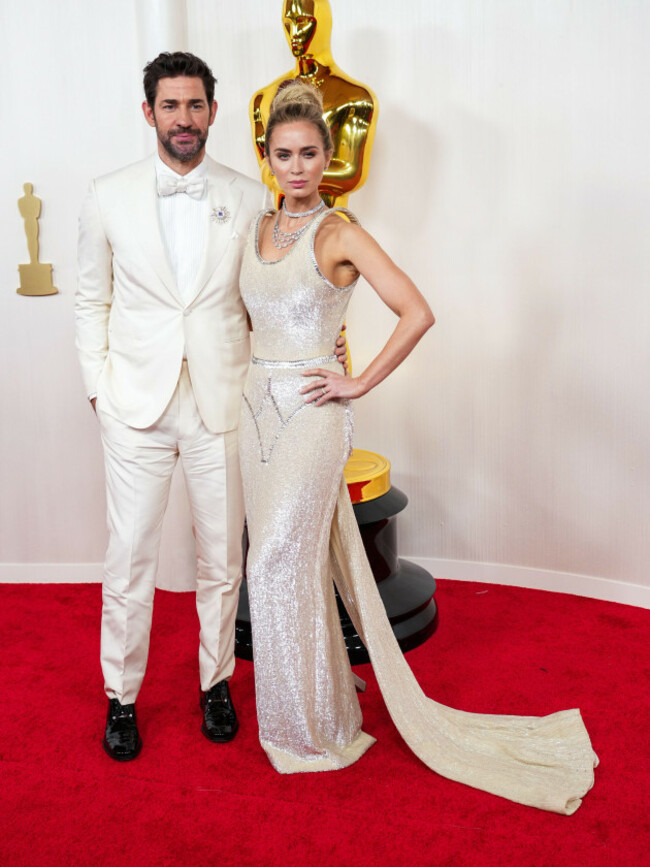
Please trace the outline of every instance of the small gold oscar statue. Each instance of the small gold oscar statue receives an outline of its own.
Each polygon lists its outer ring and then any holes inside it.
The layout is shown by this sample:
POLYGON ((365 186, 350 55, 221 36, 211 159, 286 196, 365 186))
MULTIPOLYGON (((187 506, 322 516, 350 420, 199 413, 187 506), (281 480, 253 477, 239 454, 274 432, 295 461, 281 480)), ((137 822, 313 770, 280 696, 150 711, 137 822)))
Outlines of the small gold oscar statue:
POLYGON ((330 46, 332 15, 329 0, 283 0, 283 23, 290 48, 296 60, 296 69, 283 74, 253 95, 250 105, 250 115, 257 158, 262 170, 262 179, 275 195, 277 204, 280 190, 264 159, 265 130, 272 100, 280 83, 286 79, 299 77, 318 87, 323 94, 324 118, 330 129, 334 147, 333 156, 320 188, 322 196, 328 206, 345 206, 350 193, 362 186, 367 177, 377 118, 377 101, 371 89, 348 76, 333 61, 330 46))
POLYGON ((33 185, 26 182, 23 186, 25 195, 18 200, 18 206, 25 225, 25 231, 30 259, 30 264, 19 264, 20 286, 17 290, 19 294, 29 296, 41 296, 57 294, 59 290, 52 284, 52 264, 39 263, 39 245, 38 241, 39 229, 38 221, 41 211, 41 200, 33 194, 33 185))

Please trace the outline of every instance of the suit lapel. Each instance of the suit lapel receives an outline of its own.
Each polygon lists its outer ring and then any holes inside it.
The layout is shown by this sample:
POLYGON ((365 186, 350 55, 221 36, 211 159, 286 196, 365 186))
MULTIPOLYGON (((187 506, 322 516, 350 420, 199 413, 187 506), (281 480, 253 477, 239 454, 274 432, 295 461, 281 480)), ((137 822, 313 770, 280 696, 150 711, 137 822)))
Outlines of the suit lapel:
POLYGON ((201 264, 190 303, 199 295, 215 272, 224 256, 233 237, 234 227, 242 196, 242 190, 235 175, 206 156, 208 162, 207 189, 208 203, 208 224, 205 247, 201 264))

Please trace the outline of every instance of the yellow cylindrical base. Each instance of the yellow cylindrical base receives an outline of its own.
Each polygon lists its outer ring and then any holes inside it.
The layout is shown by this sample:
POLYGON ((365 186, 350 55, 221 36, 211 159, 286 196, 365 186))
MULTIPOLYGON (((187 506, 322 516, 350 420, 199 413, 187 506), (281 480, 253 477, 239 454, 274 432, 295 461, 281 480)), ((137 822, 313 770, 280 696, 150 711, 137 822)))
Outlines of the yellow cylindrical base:
POLYGON ((351 499, 353 504, 370 501, 387 493, 390 489, 390 462, 383 456, 373 452, 359 449, 354 449, 351 456, 346 465, 344 473, 351 499))

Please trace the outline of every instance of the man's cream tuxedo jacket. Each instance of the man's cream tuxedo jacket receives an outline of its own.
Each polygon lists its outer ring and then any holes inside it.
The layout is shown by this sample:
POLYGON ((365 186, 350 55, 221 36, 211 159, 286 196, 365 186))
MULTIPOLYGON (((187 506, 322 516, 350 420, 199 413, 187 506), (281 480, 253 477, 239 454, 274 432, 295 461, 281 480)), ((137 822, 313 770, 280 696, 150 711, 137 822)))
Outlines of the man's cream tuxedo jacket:
POLYGON ((246 312, 238 288, 241 259, 249 227, 259 210, 269 206, 270 200, 266 187, 206 157, 209 230, 205 253, 189 303, 183 303, 167 260, 159 225, 154 157, 94 180, 80 216, 79 249, 79 278, 76 305, 77 344, 87 395, 96 394, 102 410, 134 428, 148 428, 162 415, 177 385, 185 349, 194 393, 204 424, 215 433, 237 428, 243 382, 250 358, 250 343, 246 312))

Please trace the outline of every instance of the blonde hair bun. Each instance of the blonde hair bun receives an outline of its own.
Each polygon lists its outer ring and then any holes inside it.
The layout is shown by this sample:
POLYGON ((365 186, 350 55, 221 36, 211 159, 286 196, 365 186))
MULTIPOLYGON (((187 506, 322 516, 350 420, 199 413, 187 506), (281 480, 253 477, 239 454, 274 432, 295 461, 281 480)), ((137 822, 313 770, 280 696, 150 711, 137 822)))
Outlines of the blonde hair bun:
POLYGON ((319 89, 299 78, 284 80, 279 86, 271 104, 269 116, 265 132, 265 151, 268 156, 270 144, 274 129, 279 125, 299 121, 305 121, 312 124, 318 129, 324 150, 329 152, 333 147, 329 129, 323 117, 323 99, 319 89))
POLYGON ((299 78, 294 78, 285 80, 279 85, 271 105, 270 111, 273 113, 291 105, 310 105, 314 107, 322 114, 323 108, 323 98, 321 92, 317 88, 310 84, 299 78))

